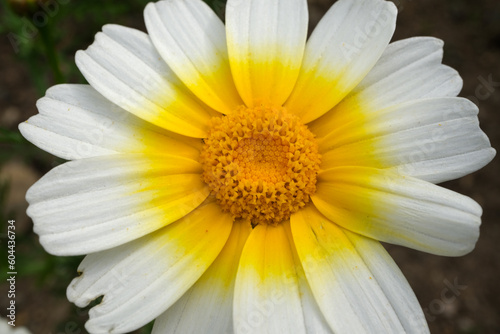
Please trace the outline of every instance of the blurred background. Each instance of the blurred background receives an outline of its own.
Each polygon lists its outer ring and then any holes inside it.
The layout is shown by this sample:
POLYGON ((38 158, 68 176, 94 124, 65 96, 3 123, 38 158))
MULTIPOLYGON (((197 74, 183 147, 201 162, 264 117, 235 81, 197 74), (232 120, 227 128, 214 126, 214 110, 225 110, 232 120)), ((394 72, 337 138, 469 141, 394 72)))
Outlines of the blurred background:
MULTIPOLYGON (((27 204, 24 198, 27 189, 46 172, 64 162, 38 149, 22 138, 17 129, 18 124, 37 113, 35 105, 37 99, 43 96, 47 88, 58 83, 85 83, 74 63, 74 52, 91 44, 94 36, 104 24, 114 23, 132 27, 145 31, 142 12, 147 0, 112 1, 106 0, 46 0, 40 5, 28 0, 0 0, 0 244, 2 260, 0 276, 0 315, 4 317, 8 305, 6 275, 7 244, 6 233, 8 220, 16 219, 16 267, 18 273, 16 284, 16 325, 27 327, 34 334, 86 333, 84 323, 88 317, 88 309, 79 309, 67 301, 64 291, 75 275, 81 257, 53 257, 44 251, 32 229, 32 223, 26 215, 27 204)), ((439 257, 391 245, 385 245, 411 284, 424 310, 432 333, 500 333, 500 195, 500 165, 497 157, 490 165, 478 172, 443 186, 471 197, 482 205, 484 212, 480 238, 476 248, 471 254, 458 258, 439 257)), ((445 40, 444 63, 458 70, 464 80, 464 88, 461 95, 470 99, 479 106, 481 126, 491 140, 493 147, 500 148, 500 2, 496 0, 457 0, 449 1, 427 0, 393 0, 400 10, 394 40, 417 36, 433 36, 445 40)), ((309 0, 310 30, 314 27, 335 0, 309 0)), ((220 17, 224 16, 225 0, 205 0, 220 17)), ((151 332, 152 324, 134 333, 146 334, 151 332)))

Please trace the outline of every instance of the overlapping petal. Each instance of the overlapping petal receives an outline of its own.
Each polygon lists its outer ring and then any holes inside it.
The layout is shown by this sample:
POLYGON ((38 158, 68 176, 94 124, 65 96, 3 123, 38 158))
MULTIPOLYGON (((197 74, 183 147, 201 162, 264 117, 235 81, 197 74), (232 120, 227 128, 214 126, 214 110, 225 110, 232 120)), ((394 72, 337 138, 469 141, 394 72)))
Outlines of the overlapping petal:
POLYGON ((294 242, 312 292, 325 318, 335 333, 428 333, 423 314, 415 297, 404 278, 380 244, 372 240, 346 232, 324 217, 315 207, 311 205, 291 216, 291 226, 294 242), (386 272, 386 269, 395 269, 395 272, 386 272))
POLYGON ((253 107, 255 103, 272 103, 276 105, 282 105, 289 96, 296 82, 301 65, 306 41, 308 21, 307 2, 303 0, 280 1, 276 0, 255 0, 249 1, 229 0, 226 9, 226 24, 229 59, 234 80, 240 94, 247 106, 253 107))
POLYGON ((304 123, 311 122, 325 113, 332 108, 346 96, 368 73, 376 63, 386 48, 394 32, 397 12, 395 5, 391 2, 380 0, 361 0, 357 1, 339 0, 330 9, 322 19, 307 42, 304 59, 297 83, 285 105, 289 110, 300 116, 304 123))
POLYGON ((172 306, 163 314, 156 319, 153 330, 154 334, 175 333, 179 334, 203 332, 208 334, 233 333, 233 305, 234 283, 241 253, 251 229, 250 224, 238 221, 233 224, 231 232, 226 244, 217 258, 198 281, 172 306))
POLYGON ((82 308, 98 297, 104 295, 102 302, 89 311, 90 319, 86 324, 86 330, 95 333, 120 333, 129 332, 146 324, 157 317, 178 300, 199 278, 212 263, 224 246, 231 231, 232 221, 230 215, 222 213, 216 203, 207 203, 177 222, 140 239, 110 250, 90 255, 85 258, 79 268, 81 275, 73 280, 67 291, 68 299, 82 308))
POLYGON ((228 58, 224 25, 212 10, 201 0, 171 0, 151 3, 146 7, 144 15, 147 28, 152 41, 164 60, 189 89, 193 92, 203 101, 214 109, 225 114, 231 113, 237 106, 242 104, 232 79, 228 58))
POLYGON ((446 97, 416 100, 380 110, 353 110, 349 112, 350 118, 342 119, 342 124, 332 116, 330 125, 336 124, 327 132, 325 126, 318 123, 323 129, 323 137, 318 139, 322 156, 322 168, 327 169, 342 166, 364 166, 378 168, 387 168, 399 173, 436 183, 458 178, 480 169, 492 160, 495 154, 487 137, 480 128, 477 116, 478 107, 467 99, 446 97))
POLYGON ((353 115, 368 114, 415 100, 445 97, 456 97, 462 88, 462 80, 455 70, 441 63, 443 56, 443 41, 430 37, 414 37, 390 43, 376 64, 362 81, 337 105, 333 109, 310 125, 316 134, 321 137, 327 134, 331 129, 333 125, 337 126, 348 122, 352 119, 353 115))
POLYGON ((120 154, 72 161, 55 168, 38 181, 28 192, 27 199, 30 204, 28 214, 33 220, 35 225, 34 230, 40 237, 40 241, 46 250, 57 255, 86 254, 114 247, 148 234, 181 218, 200 205, 209 194, 209 190, 200 177, 201 167, 197 161, 174 155, 152 156, 120 154))
POLYGON ((269 225, 257 225, 252 231, 243 250, 236 279, 234 302, 234 323, 235 333, 300 333, 306 333, 302 309, 298 277, 293 258, 293 242, 289 237, 284 223, 275 226, 269 225))
POLYGON ((19 128, 24 137, 42 149, 63 159, 71 160, 120 153, 141 153, 146 152, 159 155, 165 153, 165 147, 171 148, 173 152, 182 156, 197 159, 201 145, 200 141, 173 133, 158 127, 145 121, 122 109, 105 98, 89 85, 70 85, 66 84, 52 87, 47 91, 46 96, 39 100, 37 104, 39 113, 20 125, 19 128))
POLYGON ((309 284, 299 256, 297 252, 296 245, 292 235, 291 226, 290 222, 285 222, 285 228, 290 240, 293 245, 292 250, 296 272, 298 277, 298 283, 305 326, 307 334, 332 334, 334 333, 327 322, 325 317, 320 309, 309 284))
POLYGON ((378 241, 345 230, 343 231, 356 250, 362 260, 377 281, 385 295, 395 310, 406 333, 429 333, 429 331, 425 316, 413 291, 399 268, 392 258, 378 241))
POLYGON ((449 190, 418 179, 398 174, 391 171, 364 167, 339 167, 323 171, 318 177, 317 191, 311 198, 314 204, 323 215, 340 226, 371 238, 444 256, 459 256, 470 252, 474 247, 479 235, 480 217, 482 213, 481 207, 472 199, 449 190))
POLYGON ((212 115, 209 109, 190 92, 163 61, 148 37, 145 33, 132 29, 115 25, 103 26, 103 32, 96 35, 94 43, 85 51, 78 51, 76 55, 76 62, 80 70, 90 84, 105 97, 124 109, 149 122, 168 130, 188 136, 200 138, 205 137, 208 126, 208 121, 212 115))

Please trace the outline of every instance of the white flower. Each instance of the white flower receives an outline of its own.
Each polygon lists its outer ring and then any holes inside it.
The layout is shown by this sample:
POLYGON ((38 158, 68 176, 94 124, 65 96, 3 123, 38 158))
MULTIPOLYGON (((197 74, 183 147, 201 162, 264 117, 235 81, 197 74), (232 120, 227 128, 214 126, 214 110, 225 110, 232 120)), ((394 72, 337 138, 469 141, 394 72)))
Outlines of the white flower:
POLYGON ((153 333, 428 333, 425 317, 408 283, 378 240, 450 257, 470 253, 478 239, 481 209, 475 201, 434 184, 469 174, 491 161, 495 154, 478 123, 476 105, 465 99, 456 97, 463 83, 455 70, 441 64, 443 42, 434 38, 412 38, 388 44, 395 30, 396 9, 393 3, 380 0, 338 0, 306 41, 308 15, 306 0, 228 0, 225 26, 202 0, 169 0, 147 5, 145 15, 148 34, 116 25, 107 25, 87 50, 78 52, 75 60, 90 85, 56 85, 37 103, 40 113, 19 126, 24 136, 44 150, 71 161, 51 171, 28 191, 29 213, 46 251, 59 255, 89 254, 78 269, 82 273, 68 287, 68 299, 82 307, 104 294, 102 302, 91 310, 86 327, 90 333, 121 333, 133 330, 157 318, 153 333))
POLYGON ((24 327, 18 326, 13 326, 8 323, 13 323, 15 324, 15 321, 13 322, 11 320, 4 318, 0 318, 0 333, 5 334, 32 334, 29 330, 24 327))

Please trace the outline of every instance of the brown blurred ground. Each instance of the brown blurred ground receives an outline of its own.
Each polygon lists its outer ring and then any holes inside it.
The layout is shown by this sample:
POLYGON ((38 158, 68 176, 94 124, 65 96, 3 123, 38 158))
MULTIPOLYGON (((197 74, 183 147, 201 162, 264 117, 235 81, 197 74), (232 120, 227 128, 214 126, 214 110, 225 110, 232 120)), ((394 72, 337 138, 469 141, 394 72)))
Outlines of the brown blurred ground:
MULTIPOLYGON (((435 256, 399 247, 388 245, 388 249, 408 279, 427 315, 432 333, 500 333, 500 230, 499 161, 497 157, 490 165, 478 172, 453 182, 449 182, 445 186, 471 197, 482 205, 484 212, 480 239, 475 250, 469 255, 459 258, 448 258, 435 256), (460 286, 451 294, 448 287, 454 283, 460 286)), ((483 0, 473 1, 402 0, 394 2, 401 8, 394 40, 415 36, 434 36, 445 40, 444 63, 458 70, 464 80, 464 88, 461 95, 470 98, 479 105, 481 126, 491 140, 493 147, 500 148, 500 45, 500 3, 496 0, 483 0), (496 87, 481 87, 482 83, 489 80, 499 83, 496 87), (490 89, 490 96, 485 96, 485 89, 490 89)), ((18 123, 36 113, 35 102, 39 97, 31 82, 29 72, 18 60, 5 39, 3 39, 0 54, 0 125, 14 129, 18 123)), ((53 328, 71 314, 81 320, 86 316, 79 313, 62 297, 54 297, 49 284, 37 287, 31 280, 22 280, 18 287, 18 322, 31 327, 33 333, 54 333, 53 328)), ((31 166, 26 166, 19 160, 14 160, 4 167, 0 175, 11 180, 11 194, 9 205, 20 213, 17 218, 24 233, 31 234, 31 223, 23 213, 26 205, 23 200, 25 189, 45 172, 31 166)), ((334 1, 330 0, 310 0, 311 27, 315 24, 334 1)), ((130 20, 130 24, 143 29, 142 16, 139 12, 137 17, 130 20)), ((86 27, 63 27, 73 34, 86 27)), ((69 327, 69 333, 85 333, 82 329, 69 327)))

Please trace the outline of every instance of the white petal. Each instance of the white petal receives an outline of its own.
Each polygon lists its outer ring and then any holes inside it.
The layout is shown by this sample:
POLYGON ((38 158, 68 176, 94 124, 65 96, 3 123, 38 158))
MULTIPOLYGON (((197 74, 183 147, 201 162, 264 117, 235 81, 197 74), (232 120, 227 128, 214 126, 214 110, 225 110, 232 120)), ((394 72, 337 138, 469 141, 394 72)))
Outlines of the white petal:
POLYGON ((355 98, 359 101, 367 102, 366 109, 377 110, 404 102, 417 99, 439 97, 456 97, 461 90, 463 82, 459 75, 454 69, 441 64, 443 56, 443 42, 439 39, 428 37, 416 37, 391 43, 372 70, 354 90, 349 94, 348 98, 355 98))
POLYGON ((391 257, 380 243, 372 239, 344 230, 345 235, 347 236, 362 260, 370 271, 394 309, 406 333, 410 334, 425 333, 429 333, 429 331, 425 316, 413 291, 401 271, 391 257))
POLYGON ((325 136, 319 139, 322 156, 322 165, 325 169, 340 166, 363 166, 391 169, 401 174, 419 178, 431 182, 437 183, 458 178, 480 169, 492 160, 495 154, 486 135, 480 129, 477 116, 478 110, 475 104, 463 98, 436 98, 414 101, 377 111, 371 111, 366 114, 360 115, 353 112, 349 122, 334 128, 325 136))
MULTIPOLYGON (((307 282, 304 272, 299 275, 299 287, 301 295, 301 300, 304 319, 307 334, 334 334, 326 320, 315 299, 308 282, 307 282)), ((298 257, 296 261, 296 266, 300 267, 300 270, 303 271, 298 257)))
POLYGON ((233 82, 228 59, 224 25, 207 4, 200 0, 169 0, 148 4, 144 12, 147 29, 154 44, 161 55, 166 62, 189 89, 208 105, 216 110, 227 114, 233 111, 237 106, 242 104, 233 82))
POLYGON ((169 333, 173 334, 200 333, 210 334, 233 333, 233 304, 234 282, 242 249, 251 230, 251 225, 239 222, 235 222, 227 242, 220 254, 199 280, 173 305, 163 314, 155 320, 153 332, 159 334, 169 333))
POLYGON ((20 327, 20 325, 15 326, 11 326, 13 322, 15 325, 15 321, 10 320, 10 318, 6 318, 2 317, 0 319, 0 332, 3 334, 33 334, 25 327, 20 327))
POLYGON ((197 100, 179 80, 168 66, 163 62, 146 34, 136 30, 114 25, 103 27, 103 32, 96 35, 94 43, 85 51, 78 51, 76 55, 76 63, 82 73, 91 85, 105 97, 119 106, 137 116, 165 129, 188 136, 200 138, 205 137, 208 126, 208 121, 211 114, 204 105, 197 100))
POLYGON ((296 82, 302 62, 307 34, 308 20, 307 0, 291 0, 287 1, 271 0, 255 0, 249 1, 229 0, 226 7, 226 26, 229 57, 232 73, 239 92, 248 107, 258 103, 271 103, 275 105, 282 105, 289 96, 296 82))
POLYGON ((480 217, 482 213, 481 207, 472 199, 449 190, 415 178, 400 175, 391 171, 362 167, 340 167, 323 171, 318 177, 317 191, 311 198, 317 209, 329 219, 339 225, 354 232, 382 241, 400 245, 439 255, 450 256, 461 256, 471 251, 474 247, 479 235, 480 217))
POLYGON ((292 250, 293 242, 285 227, 285 222, 276 226, 266 225, 257 225, 252 231, 243 250, 236 279, 234 302, 234 323, 235 333, 241 334, 256 333, 260 334, 285 333, 306 333, 304 322, 298 282, 298 275, 295 267, 292 250))
POLYGON ((66 85, 56 85, 47 91, 46 96, 40 99, 37 104, 40 114, 33 116, 27 121, 19 125, 19 129, 25 138, 47 152, 67 160, 71 160, 125 152, 133 153, 137 152, 154 151, 157 155, 165 151, 165 147, 169 147, 176 152, 182 153, 187 157, 195 158, 199 155, 200 141, 194 139, 178 135, 155 126, 142 120, 112 103, 88 85, 66 85))
POLYGON ((324 217, 311 205, 291 216, 291 226, 294 242, 308 281, 315 298, 326 319, 334 333, 404 333, 403 327, 393 306, 386 296, 377 279, 366 265, 342 230, 324 217))
MULTIPOLYGON (((303 314, 304 322, 307 334, 334 334, 330 327, 318 305, 312 292, 308 282, 294 243, 292 249, 295 267, 297 274, 303 314)), ((294 240, 291 236, 291 228, 289 222, 284 222, 285 226, 290 236, 290 240, 294 240)))
POLYGON ((81 275, 73 280, 67 291, 68 299, 82 308, 98 297, 104 295, 102 302, 89 311, 90 319, 86 324, 86 329, 92 333, 122 333, 131 331, 144 325, 162 313, 183 295, 198 279, 214 260, 223 247, 231 231, 232 219, 229 215, 221 212, 218 204, 212 203, 200 207, 181 220, 152 234, 135 241, 107 251, 90 255, 85 258, 79 268, 81 275))
POLYGON ((297 83, 290 97, 285 104, 287 108, 301 117, 304 123, 310 122, 324 114, 344 98, 368 73, 378 60, 387 46, 394 32, 397 12, 396 6, 392 2, 379 0, 339 0, 331 8, 316 27, 307 44, 303 63, 297 83))
POLYGON ((377 63, 363 80, 337 105, 329 112, 309 125, 317 135, 323 136, 331 130, 332 124, 343 124, 349 122, 354 114, 369 114, 393 106, 413 100, 441 97, 454 97, 459 93, 462 87, 462 80, 459 75, 454 69, 441 64, 443 56, 443 42, 439 39, 428 37, 415 37, 391 43, 386 49, 377 63))
POLYGON ((60 255, 86 254, 110 248, 138 238, 169 224, 179 219, 194 209, 204 201, 210 192, 201 179, 201 166, 196 161, 176 156, 113 155, 86 159, 69 162, 53 169, 30 188, 27 194, 27 199, 30 204, 28 214, 34 221, 34 231, 40 235, 40 242, 49 253, 60 255))

